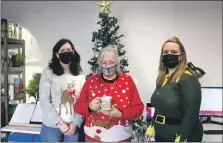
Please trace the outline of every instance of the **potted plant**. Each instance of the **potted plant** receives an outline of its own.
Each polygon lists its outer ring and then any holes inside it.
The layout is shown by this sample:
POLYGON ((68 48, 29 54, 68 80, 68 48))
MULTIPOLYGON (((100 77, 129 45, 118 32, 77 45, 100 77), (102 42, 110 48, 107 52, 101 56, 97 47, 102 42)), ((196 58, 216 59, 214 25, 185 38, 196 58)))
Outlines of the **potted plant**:
POLYGON ((30 80, 29 81, 28 87, 24 89, 24 92, 29 95, 30 98, 31 96, 35 98, 37 101, 38 99, 39 84, 41 75, 41 73, 35 73, 32 75, 32 79, 30 80))
POLYGON ((25 59, 25 55, 24 55, 20 52, 19 51, 16 55, 16 66, 18 67, 23 66, 23 65, 25 59))
POLYGON ((19 51, 18 53, 12 52, 8 53, 10 54, 10 65, 13 67, 18 67, 23 66, 24 60, 25 60, 25 56, 19 51))

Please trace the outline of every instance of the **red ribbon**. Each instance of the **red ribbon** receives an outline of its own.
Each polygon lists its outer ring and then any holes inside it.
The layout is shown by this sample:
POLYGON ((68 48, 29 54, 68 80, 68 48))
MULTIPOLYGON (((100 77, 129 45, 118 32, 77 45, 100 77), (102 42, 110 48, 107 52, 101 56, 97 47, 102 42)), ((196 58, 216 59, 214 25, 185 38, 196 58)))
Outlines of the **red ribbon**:
POLYGON ((75 90, 71 91, 69 93, 70 96, 75 95, 75 90))

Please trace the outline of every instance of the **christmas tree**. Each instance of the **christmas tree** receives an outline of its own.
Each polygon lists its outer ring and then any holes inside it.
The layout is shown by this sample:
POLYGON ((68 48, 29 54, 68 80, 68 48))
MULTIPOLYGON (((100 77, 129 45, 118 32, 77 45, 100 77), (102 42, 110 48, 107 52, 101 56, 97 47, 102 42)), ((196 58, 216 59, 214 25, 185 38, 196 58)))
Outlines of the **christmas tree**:
POLYGON ((88 62, 91 66, 91 74, 87 75, 95 74, 99 72, 98 67, 98 55, 101 50, 107 46, 110 45, 117 48, 118 56, 119 54, 120 66, 121 72, 126 73, 130 72, 124 67, 127 67, 128 65, 128 59, 125 55, 126 51, 122 48, 124 48, 124 45, 120 43, 120 38, 124 36, 123 34, 121 35, 118 34, 118 31, 120 27, 117 25, 118 21, 118 19, 113 16, 110 15, 110 13, 109 6, 110 6, 112 2, 107 2, 104 0, 104 1, 98 4, 101 8, 101 12, 99 14, 99 19, 101 20, 96 23, 101 27, 98 30, 93 32, 92 37, 93 48, 92 49, 94 53, 94 56, 88 62))

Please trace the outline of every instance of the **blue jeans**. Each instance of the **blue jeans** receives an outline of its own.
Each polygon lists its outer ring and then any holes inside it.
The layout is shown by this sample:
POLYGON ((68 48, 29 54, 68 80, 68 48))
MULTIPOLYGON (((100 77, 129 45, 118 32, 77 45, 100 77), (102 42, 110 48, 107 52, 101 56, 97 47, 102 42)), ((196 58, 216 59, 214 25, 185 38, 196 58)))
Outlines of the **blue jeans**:
POLYGON ((43 124, 42 123, 41 132, 41 136, 42 142, 78 142, 79 140, 79 132, 78 130, 75 132, 76 133, 70 136, 64 135, 59 128, 55 128, 49 127, 43 124))

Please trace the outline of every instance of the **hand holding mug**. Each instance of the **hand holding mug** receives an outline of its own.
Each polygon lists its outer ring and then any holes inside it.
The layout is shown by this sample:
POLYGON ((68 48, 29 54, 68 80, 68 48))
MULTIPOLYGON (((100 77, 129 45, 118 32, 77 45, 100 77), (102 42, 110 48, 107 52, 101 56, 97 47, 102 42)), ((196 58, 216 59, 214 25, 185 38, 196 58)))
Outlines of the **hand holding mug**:
POLYGON ((93 99, 89 104, 89 108, 94 111, 96 111, 100 109, 101 104, 100 97, 97 97, 93 99))
POLYGON ((104 114, 112 117, 114 117, 121 118, 122 114, 123 113, 119 110, 113 105, 112 108, 112 110, 105 111, 107 110, 101 112, 104 114))

